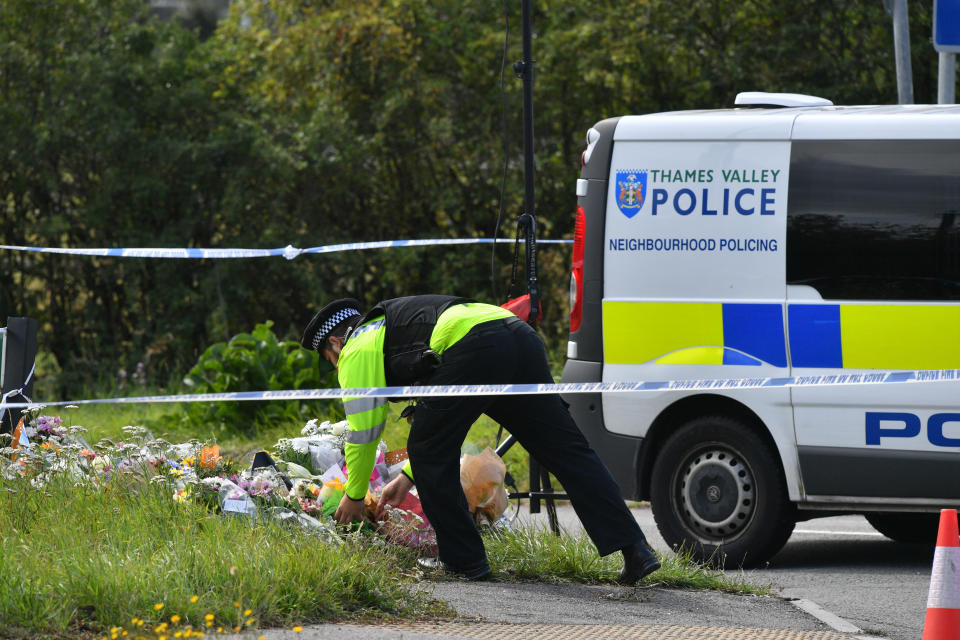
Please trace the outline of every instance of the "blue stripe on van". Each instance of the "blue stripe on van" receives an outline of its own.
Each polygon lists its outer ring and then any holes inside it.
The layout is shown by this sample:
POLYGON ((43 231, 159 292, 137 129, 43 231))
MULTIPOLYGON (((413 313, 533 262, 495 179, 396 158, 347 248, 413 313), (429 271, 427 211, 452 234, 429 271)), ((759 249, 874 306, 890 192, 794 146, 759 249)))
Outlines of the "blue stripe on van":
POLYGON ((840 305, 816 305, 790 304, 788 308, 788 319, 791 359, 793 367, 843 368, 841 335, 840 305))
MULTIPOLYGON (((782 308, 780 304, 748 304, 726 303, 722 305, 724 346, 744 352, 774 366, 787 367, 782 308)), ((736 353, 725 350, 723 364, 744 364, 736 353)))

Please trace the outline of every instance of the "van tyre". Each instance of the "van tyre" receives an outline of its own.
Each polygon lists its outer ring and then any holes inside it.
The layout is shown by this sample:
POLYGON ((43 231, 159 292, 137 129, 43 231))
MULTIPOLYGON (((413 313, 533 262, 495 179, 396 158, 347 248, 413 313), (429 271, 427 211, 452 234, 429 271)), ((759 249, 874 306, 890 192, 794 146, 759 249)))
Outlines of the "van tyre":
POLYGON ((892 540, 903 543, 922 544, 931 546, 935 545, 938 536, 940 513, 868 513, 864 515, 868 522, 880 533, 892 540))
POLYGON ((681 425, 664 443, 657 456, 652 470, 651 499, 652 510, 662 537, 677 551, 690 551, 697 560, 726 568, 753 567, 767 560, 779 551, 792 533, 795 522, 795 508, 788 497, 776 450, 762 441, 755 432, 735 418, 718 415, 695 418, 681 425))

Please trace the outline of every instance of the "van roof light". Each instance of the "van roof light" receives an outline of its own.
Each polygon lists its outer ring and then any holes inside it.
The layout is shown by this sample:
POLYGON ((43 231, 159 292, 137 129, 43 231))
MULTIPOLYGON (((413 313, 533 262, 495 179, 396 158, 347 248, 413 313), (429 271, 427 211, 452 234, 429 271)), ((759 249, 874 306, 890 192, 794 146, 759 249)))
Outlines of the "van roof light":
POLYGON ((736 97, 735 106, 762 107, 805 107, 832 106, 833 102, 824 98, 802 94, 757 92, 741 92, 736 97))

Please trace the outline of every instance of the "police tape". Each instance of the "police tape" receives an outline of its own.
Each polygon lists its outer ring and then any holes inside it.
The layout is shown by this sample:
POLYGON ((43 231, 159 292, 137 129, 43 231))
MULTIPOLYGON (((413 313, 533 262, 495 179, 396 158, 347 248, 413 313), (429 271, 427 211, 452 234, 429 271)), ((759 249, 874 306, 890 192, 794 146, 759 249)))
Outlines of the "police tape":
POLYGON ((960 381, 960 369, 879 372, 855 374, 752 378, 702 379, 632 382, 598 382, 471 385, 406 386, 333 389, 312 389, 238 392, 94 399, 48 402, 7 403, 8 408, 96 404, 179 403, 206 402, 317 400, 365 397, 395 399, 408 399, 428 397, 527 395, 604 393, 626 393, 668 391, 710 391, 822 386, 845 386, 960 381))
MULTIPOLYGON (((97 257, 195 259, 236 259, 274 257, 283 256, 290 261, 303 254, 321 254, 347 251, 405 247, 491 244, 495 242, 507 244, 513 240, 488 238, 436 238, 346 243, 313 247, 302 249, 288 245, 284 248, 264 249, 167 248, 66 248, 0 245, 0 249, 15 251, 92 256, 97 257)), ((573 244, 572 240, 554 240, 538 239, 537 244, 573 244)))

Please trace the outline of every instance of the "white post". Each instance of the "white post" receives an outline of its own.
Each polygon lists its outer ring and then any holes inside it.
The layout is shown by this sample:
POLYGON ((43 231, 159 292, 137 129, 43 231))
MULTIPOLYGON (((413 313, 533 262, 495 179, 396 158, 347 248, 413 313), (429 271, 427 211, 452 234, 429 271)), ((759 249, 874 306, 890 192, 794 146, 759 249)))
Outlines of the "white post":
POLYGON ((957 101, 955 99, 956 77, 956 54, 949 52, 939 52, 939 59, 938 86, 938 104, 953 104, 957 101))
POLYGON ((909 25, 907 7, 907 0, 893 0, 893 23, 896 69, 899 104, 913 104, 912 73, 910 55, 909 25))

